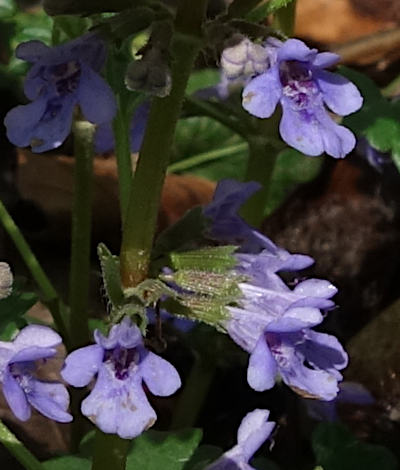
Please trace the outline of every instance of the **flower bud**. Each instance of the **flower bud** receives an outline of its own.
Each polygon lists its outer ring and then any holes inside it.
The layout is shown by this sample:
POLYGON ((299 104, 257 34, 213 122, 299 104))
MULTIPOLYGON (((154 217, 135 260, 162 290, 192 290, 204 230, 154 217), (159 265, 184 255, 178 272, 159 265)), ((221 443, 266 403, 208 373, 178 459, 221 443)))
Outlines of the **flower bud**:
POLYGON ((143 91, 155 96, 164 97, 170 93, 171 87, 171 75, 170 70, 161 52, 158 48, 151 48, 142 59, 131 62, 128 67, 125 77, 125 83, 128 89, 134 91, 143 91))

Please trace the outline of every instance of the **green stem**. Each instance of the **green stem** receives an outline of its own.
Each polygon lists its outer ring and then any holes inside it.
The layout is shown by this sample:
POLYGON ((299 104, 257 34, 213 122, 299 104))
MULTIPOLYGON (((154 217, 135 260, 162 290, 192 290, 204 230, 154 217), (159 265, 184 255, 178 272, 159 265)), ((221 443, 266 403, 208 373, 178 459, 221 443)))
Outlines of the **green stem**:
POLYGON ((94 456, 92 466, 92 470, 125 470, 127 454, 130 444, 130 440, 120 438, 116 435, 110 434, 106 434, 99 430, 96 430, 94 456))
POLYGON ((118 98, 118 111, 113 123, 113 128, 115 143, 115 149, 117 160, 120 203, 122 225, 124 222, 129 201, 130 190, 132 183, 132 165, 130 143, 130 120, 131 118, 126 111, 126 107, 121 101, 121 95, 118 98))
POLYGON ((92 208, 93 166, 93 141, 95 126, 89 122, 77 120, 73 125, 75 162, 74 173, 74 194, 72 214, 71 254, 70 277, 70 290, 69 294, 71 314, 69 323, 72 350, 88 343, 89 339, 88 317, 89 299, 90 265, 90 251, 92 208))
POLYGON ((173 416, 173 420, 171 425, 172 429, 176 429, 194 426, 206 398, 208 390, 215 375, 216 370, 215 363, 208 360, 205 360, 201 357, 196 357, 195 362, 188 377, 184 388, 180 395, 178 403, 173 416))
POLYGON ((2 421, 0 421, 0 441, 25 469, 30 470, 44 470, 44 468, 40 462, 23 444, 22 442, 18 440, 16 436, 6 427, 2 421))
POLYGON ((29 270, 32 276, 42 293, 43 301, 51 311, 56 327, 66 341, 68 338, 67 330, 62 311, 63 305, 54 287, 39 263, 37 259, 23 235, 8 212, 4 205, 0 200, 0 220, 6 231, 14 243, 18 251, 29 270))
POLYGON ((234 154, 245 151, 248 147, 248 143, 240 143, 237 144, 207 152, 202 153, 185 159, 169 165, 167 169, 169 173, 182 171, 190 169, 203 163, 222 158, 226 156, 231 156, 234 154))
POLYGON ((295 26, 296 6, 296 0, 292 0, 290 4, 285 7, 281 8, 277 10, 274 16, 273 27, 284 34, 289 37, 293 34, 295 26))
POLYGON ((257 135, 248 135, 249 151, 249 157, 245 179, 247 181, 255 181, 261 183, 261 189, 253 195, 243 207, 241 211, 241 215, 247 222, 256 227, 259 227, 263 220, 266 206, 270 191, 270 185, 278 153, 282 148, 277 143, 278 121, 279 123, 280 113, 275 113, 269 120, 257 120, 257 135))
POLYGON ((136 171, 134 177, 122 239, 121 253, 120 257, 122 282, 125 287, 135 286, 146 278, 157 220, 160 198, 171 151, 177 121, 179 117, 188 79, 196 57, 201 46, 201 28, 207 5, 207 0, 180 0, 178 8, 171 48, 172 64, 172 87, 170 95, 164 98, 155 98, 151 106, 149 117, 136 171))

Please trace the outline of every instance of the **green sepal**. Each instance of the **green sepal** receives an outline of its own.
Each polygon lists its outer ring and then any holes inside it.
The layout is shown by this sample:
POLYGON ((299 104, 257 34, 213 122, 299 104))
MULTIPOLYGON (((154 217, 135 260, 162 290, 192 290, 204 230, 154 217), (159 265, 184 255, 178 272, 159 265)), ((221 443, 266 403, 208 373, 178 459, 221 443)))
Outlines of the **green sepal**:
POLYGON ((242 294, 237 284, 247 278, 232 273, 228 274, 224 274, 206 271, 192 270, 183 269, 174 273, 161 275, 160 278, 168 282, 173 282, 183 289, 194 292, 198 295, 204 295, 223 300, 229 303, 237 299, 242 294))
POLYGON ((131 301, 131 302, 119 307, 112 309, 110 316, 110 321, 111 325, 117 324, 122 321, 125 316, 129 317, 140 329, 143 336, 145 336, 148 323, 145 307, 141 303, 137 301, 131 301))
POLYGON ((206 271, 218 273, 224 273, 233 268, 237 264, 237 260, 233 255, 237 248, 236 246, 228 245, 223 246, 208 247, 182 252, 172 252, 169 256, 172 267, 176 270, 185 269, 206 271))
POLYGON ((138 298, 143 305, 147 307, 155 304, 162 296, 166 295, 172 297, 176 297, 176 291, 170 288, 160 280, 156 279, 146 279, 137 286, 132 288, 128 288, 124 290, 124 294, 127 298, 134 297, 138 298))
POLYGON ((116 307, 124 305, 125 301, 124 293, 121 286, 120 265, 119 257, 111 254, 105 244, 101 243, 97 246, 97 251, 100 262, 103 280, 107 296, 113 306, 116 307))
POLYGON ((229 313, 225 306, 225 302, 219 302, 218 300, 200 296, 189 295, 187 296, 181 296, 179 300, 170 298, 162 302, 161 303, 161 308, 165 308, 169 313, 180 318, 189 319, 193 321, 200 321, 209 325, 221 332, 226 332, 222 325, 223 322, 229 317, 229 313))

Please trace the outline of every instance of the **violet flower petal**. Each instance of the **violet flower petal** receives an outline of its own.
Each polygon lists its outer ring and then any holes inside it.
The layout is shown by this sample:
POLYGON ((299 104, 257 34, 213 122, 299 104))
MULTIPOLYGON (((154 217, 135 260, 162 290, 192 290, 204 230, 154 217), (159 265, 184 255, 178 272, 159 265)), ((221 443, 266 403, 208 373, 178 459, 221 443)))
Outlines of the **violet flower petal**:
POLYGON ((20 59, 31 63, 35 63, 39 60, 49 52, 50 48, 42 42, 38 40, 32 40, 30 41, 24 42, 18 45, 15 51, 16 57, 20 59))
POLYGON ((267 118, 272 115, 282 95, 282 86, 279 77, 279 67, 273 66, 266 72, 251 80, 246 86, 243 91, 243 106, 248 112, 257 117, 262 118, 267 118))
POLYGON ((63 369, 61 371, 61 375, 64 380, 75 387, 82 387, 88 385, 98 371, 102 364, 104 353, 103 348, 96 344, 75 350, 66 357, 63 369))
POLYGON ((313 74, 321 91, 323 92, 323 99, 327 106, 335 113, 341 116, 345 116, 354 112, 361 108, 363 101, 363 99, 357 87, 346 78, 338 74, 337 74, 323 70, 316 70, 313 74))
POLYGON ((316 156, 321 155, 324 151, 324 142, 322 138, 321 126, 318 120, 315 118, 313 110, 304 110, 298 111, 293 109, 287 98, 283 98, 281 101, 283 113, 279 128, 282 139, 288 144, 301 152, 311 156, 316 156))
POLYGON ((332 284, 328 281, 319 279, 315 279, 311 278, 301 282, 294 287, 294 293, 304 296, 319 297, 328 299, 332 297, 337 293, 338 289, 332 284))
POLYGON ((242 448, 248 461, 261 446, 270 435, 275 426, 276 423, 268 421, 269 415, 270 414, 269 410, 255 409, 244 417, 238 430, 238 443, 242 448))
POLYGON ((176 392, 181 386, 181 380, 177 371, 168 361, 151 352, 148 352, 140 364, 142 377, 152 394, 159 396, 169 396, 176 392))
POLYGON ((96 424, 103 432, 108 433, 117 434, 123 438, 131 439, 142 433, 146 429, 152 425, 156 419, 156 414, 149 404, 141 385, 141 376, 135 375, 133 380, 126 381, 116 379, 110 369, 104 365, 100 369, 95 386, 90 394, 82 403, 81 409, 83 414, 96 424))
POLYGON ((71 422, 73 418, 69 413, 65 411, 69 405, 69 396, 66 387, 59 383, 53 383, 36 380, 32 380, 33 385, 33 389, 27 393, 26 397, 29 403, 42 414, 48 418, 63 423, 71 422))
POLYGON ((277 365, 275 359, 271 353, 269 348, 265 340, 264 336, 261 336, 254 350, 250 356, 248 369, 247 372, 247 380, 251 388, 257 391, 264 391, 272 388, 275 384, 277 372, 277 365))
POLYGON ((287 61, 291 61, 293 60, 303 62, 308 62, 316 60, 318 53, 316 49, 310 49, 305 43, 300 40, 294 38, 286 40, 278 50, 277 58, 278 62, 287 61))
POLYGON ((37 346, 43 348, 54 348, 62 343, 62 339, 59 334, 50 328, 46 326, 38 325, 28 325, 22 329, 14 339, 13 343, 18 350, 23 347, 32 346, 37 346))
POLYGON ((3 381, 3 393, 6 400, 13 413, 16 417, 22 421, 26 421, 30 418, 31 414, 31 410, 30 408, 24 392, 21 387, 17 382, 8 369, 5 370, 3 381))
POLYGON ((79 104, 83 114, 89 122, 100 124, 112 121, 116 113, 116 105, 112 89, 110 87, 102 78, 89 67, 82 63, 81 68, 81 77, 78 90, 77 91, 79 104))

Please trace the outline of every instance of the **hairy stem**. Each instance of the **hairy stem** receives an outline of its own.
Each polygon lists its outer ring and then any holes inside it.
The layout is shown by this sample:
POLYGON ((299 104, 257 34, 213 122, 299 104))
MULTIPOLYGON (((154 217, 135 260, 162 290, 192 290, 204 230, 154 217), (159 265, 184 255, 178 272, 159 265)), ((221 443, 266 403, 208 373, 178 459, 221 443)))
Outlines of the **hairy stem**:
MULTIPOLYGON (((74 173, 74 186, 72 216, 70 277, 69 299, 70 303, 70 320, 69 324, 70 342, 67 349, 72 350, 86 345, 89 341, 88 313, 89 307, 90 261, 90 252, 92 209, 93 161, 93 142, 95 126, 89 122, 77 120, 73 126, 75 162, 74 173)), ((72 450, 76 451, 84 432, 83 418, 80 414, 80 402, 82 398, 82 391, 73 389, 71 393, 71 408, 76 417, 72 424, 71 439, 72 450)))
POLYGON ((70 325, 69 325, 72 349, 85 345, 89 340, 88 318, 89 298, 90 263, 90 253, 92 206, 93 166, 93 141, 95 126, 87 121, 76 121, 73 127, 75 151, 74 184, 74 194, 72 216, 71 254, 70 277, 70 325))
POLYGON ((23 235, 2 202, 0 200, 0 221, 13 242, 39 288, 41 292, 43 303, 48 307, 52 314, 56 328, 68 343, 68 334, 63 311, 65 308, 54 287, 44 271, 23 235))
POLYGON ((120 258, 122 283, 126 287, 135 286, 146 278, 156 226, 161 193, 169 160, 176 125, 181 109, 187 82, 195 60, 201 45, 201 27, 207 4, 207 0, 181 0, 178 8, 171 48, 172 64, 172 87, 170 95, 164 98, 155 98, 151 106, 148 122, 131 191, 127 214, 123 232, 120 258))
MULTIPOLYGON (((136 171, 133 180, 123 231, 120 257, 122 281, 125 287, 133 287, 146 278, 156 226, 159 204, 177 121, 180 113, 188 79, 201 44, 202 23, 205 16, 208 0, 180 0, 178 7, 171 47, 172 69, 172 87, 170 95, 164 98, 155 98, 151 106, 149 117, 136 171)), ((116 436, 110 436, 97 431, 95 452, 92 470, 124 470, 129 442, 116 436)))

